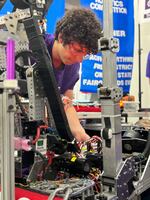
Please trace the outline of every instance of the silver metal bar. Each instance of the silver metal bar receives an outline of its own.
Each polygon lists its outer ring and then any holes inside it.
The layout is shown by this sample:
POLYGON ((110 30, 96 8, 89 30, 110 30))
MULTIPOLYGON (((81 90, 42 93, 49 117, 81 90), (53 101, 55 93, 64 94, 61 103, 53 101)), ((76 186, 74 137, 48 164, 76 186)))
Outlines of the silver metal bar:
POLYGON ((44 106, 44 98, 43 89, 40 83, 40 81, 39 76, 38 76, 33 68, 28 68, 27 71, 27 84, 29 99, 29 119, 30 121, 35 120, 45 120, 44 115, 45 117, 44 106), (38 88, 37 86, 38 84, 38 88))
POLYGON ((0 25, 5 25, 8 20, 10 23, 10 19, 14 20, 15 19, 18 21, 19 20, 27 18, 31 16, 30 11, 30 9, 26 8, 28 9, 20 10, 18 9, 14 12, 0 17, 0 25))
POLYGON ((14 81, 10 80, 5 80, 4 82, 0 84, 1 91, 0 98, 1 111, 0 114, 0 126, 1 142, 0 147, 1 145, 1 199, 3 200, 7 199, 8 200, 13 200, 15 199, 14 188, 15 186, 14 181, 15 183, 14 176, 14 122, 15 102, 15 97, 12 92, 17 87, 17 83, 14 79, 14 81))
MULTIPOLYGON (((102 99, 101 101, 102 113, 102 124, 104 129, 106 124, 105 118, 109 118, 110 120, 110 129, 112 130, 112 134, 111 143, 110 147, 107 147, 106 142, 106 140, 104 140, 103 145, 103 153, 104 177, 109 177, 113 179, 115 178, 118 171, 121 165, 122 161, 122 152, 121 131, 121 119, 120 112, 119 103, 115 101, 112 99, 102 99)), ((115 53, 109 50, 107 50, 102 52, 103 57, 103 86, 109 88, 113 88, 117 87, 117 78, 116 61, 116 57, 115 53)), ((104 37, 109 39, 109 38, 113 37, 113 5, 112 7, 113 1, 109 1, 105 0, 103 2, 104 9, 103 16, 104 25, 103 23, 104 29, 104 37)))

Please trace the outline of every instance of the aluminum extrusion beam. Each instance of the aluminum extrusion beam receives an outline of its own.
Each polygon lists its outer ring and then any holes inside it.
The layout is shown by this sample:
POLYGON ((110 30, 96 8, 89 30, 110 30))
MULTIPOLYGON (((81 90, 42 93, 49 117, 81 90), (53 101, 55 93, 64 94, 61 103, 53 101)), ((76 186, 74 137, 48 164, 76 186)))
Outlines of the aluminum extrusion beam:
MULTIPOLYGON (((109 129, 109 130, 112 134, 111 138, 107 139, 104 139, 103 146, 103 156, 104 174, 103 178, 106 179, 103 181, 109 184, 113 184, 113 182, 121 165, 122 161, 122 152, 121 131, 121 117, 119 105, 119 101, 117 99, 117 101, 112 98, 103 98, 101 99, 102 115, 102 124, 104 129, 109 129)), ((109 50, 102 51, 103 59, 103 87, 109 88, 113 90, 113 88, 117 88, 117 80, 116 59, 116 54, 112 51, 108 49, 109 50)), ((103 3, 104 9, 103 7, 104 33, 104 37, 110 39, 108 38, 113 38, 113 9, 112 2, 114 1, 110 1, 104 0, 103 3)))
POLYGON ((15 102, 15 97, 13 94, 13 90, 18 87, 17 86, 17 81, 15 80, 5 80, 4 82, 0 83, 0 91, 1 89, 0 98, 0 106, 1 110, 0 115, 0 128, 1 138, 0 142, 1 152, 1 199, 4 200, 14 200, 15 198, 14 190, 15 186, 14 181, 15 183, 14 176, 14 122, 15 102))

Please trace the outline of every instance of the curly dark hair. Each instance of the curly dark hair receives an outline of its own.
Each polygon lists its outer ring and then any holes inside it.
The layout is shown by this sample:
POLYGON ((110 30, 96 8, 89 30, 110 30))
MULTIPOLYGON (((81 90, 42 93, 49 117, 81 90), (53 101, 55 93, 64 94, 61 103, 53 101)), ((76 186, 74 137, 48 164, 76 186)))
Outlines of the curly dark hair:
POLYGON ((99 21, 96 16, 91 10, 84 8, 75 8, 77 9, 72 9, 66 12, 65 16, 60 20, 57 22, 55 34, 55 39, 58 40, 58 35, 61 34, 62 42, 63 40, 63 45, 69 44, 73 42, 76 42, 82 46, 88 49, 88 53, 91 53, 96 54, 98 51, 98 40, 102 35, 102 29, 99 21))

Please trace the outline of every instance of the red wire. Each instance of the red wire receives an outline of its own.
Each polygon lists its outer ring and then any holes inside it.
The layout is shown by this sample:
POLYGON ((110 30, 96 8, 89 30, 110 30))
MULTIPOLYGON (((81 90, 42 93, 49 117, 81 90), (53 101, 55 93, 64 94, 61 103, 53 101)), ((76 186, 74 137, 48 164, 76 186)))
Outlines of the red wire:
POLYGON ((48 165, 51 165, 52 163, 52 161, 54 157, 55 153, 51 151, 47 151, 46 156, 47 154, 48 160, 48 165))
POLYGON ((32 141, 32 144, 35 144, 38 140, 40 137, 40 135, 41 129, 45 128, 45 129, 49 127, 45 125, 42 125, 38 127, 37 130, 35 139, 32 141))

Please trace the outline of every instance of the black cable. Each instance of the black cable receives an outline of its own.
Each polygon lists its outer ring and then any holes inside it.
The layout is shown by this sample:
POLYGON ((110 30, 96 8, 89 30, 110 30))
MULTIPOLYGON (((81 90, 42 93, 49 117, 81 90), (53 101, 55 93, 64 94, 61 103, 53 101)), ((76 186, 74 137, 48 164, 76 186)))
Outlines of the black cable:
POLYGON ((30 7, 30 5, 32 2, 31 3, 26 0, 10 0, 11 2, 14 6, 14 10, 18 9, 16 8, 21 9, 25 9, 30 7))
POLYGON ((149 158, 148 157, 150 154, 150 129, 148 132, 148 137, 146 145, 144 150, 142 154, 145 158, 149 158))
POLYGON ((137 161, 143 163, 141 162, 145 162, 150 154, 150 129, 148 132, 148 136, 146 145, 143 152, 141 153, 137 156, 135 156, 135 157, 137 161))

